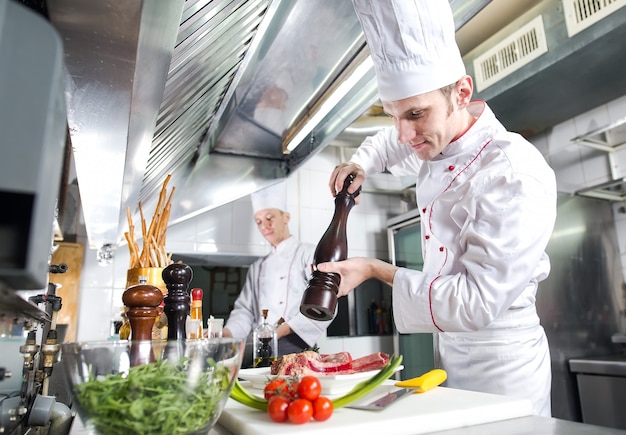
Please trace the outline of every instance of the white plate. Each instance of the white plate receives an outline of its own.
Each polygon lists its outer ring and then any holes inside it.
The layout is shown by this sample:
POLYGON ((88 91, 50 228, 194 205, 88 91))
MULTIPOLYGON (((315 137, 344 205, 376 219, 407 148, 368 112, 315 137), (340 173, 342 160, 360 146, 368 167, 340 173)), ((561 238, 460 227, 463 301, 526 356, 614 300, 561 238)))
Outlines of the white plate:
MULTIPOLYGON (((370 378, 380 371, 374 370, 372 371, 362 372, 351 374, 342 374, 336 375, 318 376, 322 387, 322 395, 333 395, 344 394, 350 391, 358 383, 370 378)), ((270 367, 260 368, 241 369, 238 376, 242 379, 250 382, 253 389, 263 390, 268 381, 276 377, 270 373, 270 367)), ((395 372, 402 370, 404 366, 400 365, 395 372)), ((290 376, 278 376, 282 378, 290 378, 290 376)))

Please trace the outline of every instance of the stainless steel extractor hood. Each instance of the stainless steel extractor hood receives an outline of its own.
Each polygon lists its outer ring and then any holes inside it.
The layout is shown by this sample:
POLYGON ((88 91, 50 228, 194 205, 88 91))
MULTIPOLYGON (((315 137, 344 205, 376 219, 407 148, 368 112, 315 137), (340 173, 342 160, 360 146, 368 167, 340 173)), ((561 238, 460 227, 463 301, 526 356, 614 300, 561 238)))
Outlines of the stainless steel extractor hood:
POLYGON ((342 119, 335 118, 333 129, 316 125, 315 140, 290 155, 284 152, 283 143, 332 91, 334 82, 351 69, 351 63, 366 56, 364 40, 351 3, 328 0, 305 1, 155 0, 106 0, 98 3, 79 0, 52 0, 48 5, 50 19, 64 39, 66 53, 68 116, 79 187, 90 246, 117 245, 126 229, 126 207, 137 217, 139 201, 149 214, 167 174, 173 174, 169 186, 177 187, 169 223, 177 222, 245 195, 288 174, 325 142, 325 135, 344 127, 376 98, 372 72, 354 85, 357 90, 371 88, 368 96, 351 90, 327 115, 343 111, 342 119))
MULTIPOLYGON (((68 119, 85 222, 90 247, 119 244, 127 227, 126 210, 129 206, 136 220, 140 201, 147 214, 154 208, 162 184, 168 174, 172 175, 169 187, 176 187, 170 223, 179 222, 243 196, 288 175, 317 152, 376 101, 377 95, 372 67, 361 67, 369 56, 351 1, 321 0, 107 0, 96 2, 80 0, 51 0, 47 2, 49 18, 64 40, 67 71, 68 119), (285 149, 295 139, 295 149, 285 149)), ((457 28, 461 27, 491 1, 487 0, 452 1, 457 28)))
MULTIPOLYGON (((486 75, 502 73, 495 82, 478 90, 475 97, 486 100, 506 127, 529 137, 626 94, 626 58, 623 47, 626 39, 626 9, 623 2, 590 2, 586 0, 543 0, 528 2, 530 7, 522 11, 506 25, 494 31, 492 35, 465 55, 464 60, 469 74, 476 79, 486 70, 486 75), (522 28, 530 24, 535 19, 539 27, 526 33, 519 33, 522 28), (532 55, 534 48, 546 48, 545 53, 541 49, 535 59, 532 55), (525 59, 534 59, 526 63, 525 59)), ((488 14, 491 7, 501 6, 502 2, 495 1, 480 13, 488 14)), ((480 22, 478 17, 470 26, 480 22)))

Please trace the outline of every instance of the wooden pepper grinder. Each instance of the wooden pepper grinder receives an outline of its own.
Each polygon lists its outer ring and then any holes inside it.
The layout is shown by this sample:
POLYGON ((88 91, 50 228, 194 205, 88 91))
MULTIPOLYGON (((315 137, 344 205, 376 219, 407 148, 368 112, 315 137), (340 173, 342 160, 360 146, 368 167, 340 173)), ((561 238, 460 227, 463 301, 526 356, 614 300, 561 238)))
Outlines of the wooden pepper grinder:
POLYGON ((187 317, 190 313, 190 297, 188 287, 193 275, 192 269, 188 265, 181 263, 175 263, 169 265, 163 269, 162 276, 163 280, 166 285, 168 292, 164 299, 164 309, 168 322, 168 340, 186 340, 186 327, 185 325, 187 317))
POLYGON ((154 286, 146 284, 145 281, 140 280, 140 284, 135 285, 126 289, 122 296, 123 303, 128 307, 127 316, 130 323, 131 333, 131 350, 130 359, 133 366, 139 365, 154 361, 154 357, 151 346, 152 334, 152 330, 155 320, 158 315, 158 307, 163 299, 163 295, 160 289, 154 286))
MULTIPOLYGON (((355 204, 355 198, 360 194, 361 186, 352 194, 348 193, 348 188, 355 178, 351 173, 344 182, 343 189, 335 196, 335 212, 330 224, 317 246, 314 255, 315 265, 323 262, 340 261, 347 259, 347 238, 346 231, 348 214, 355 204)), ((337 294, 340 281, 340 275, 335 273, 324 273, 315 269, 304 293, 300 308, 301 313, 314 320, 329 320, 333 318, 337 303, 337 294)))

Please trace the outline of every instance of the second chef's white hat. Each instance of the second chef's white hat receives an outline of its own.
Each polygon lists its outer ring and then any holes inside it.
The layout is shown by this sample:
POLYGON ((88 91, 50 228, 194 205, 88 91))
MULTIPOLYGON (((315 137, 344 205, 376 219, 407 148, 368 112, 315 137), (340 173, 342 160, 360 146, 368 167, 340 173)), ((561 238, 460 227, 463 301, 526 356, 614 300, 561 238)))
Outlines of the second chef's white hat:
POLYGON ((286 183, 284 180, 262 189, 251 194, 251 198, 253 213, 257 213, 259 210, 268 209, 278 209, 282 211, 286 211, 286 183))
POLYGON ((448 0, 353 0, 354 7, 364 32, 375 68, 380 99, 384 101, 394 101, 433 91, 458 81, 466 72, 455 38, 454 21, 448 0))

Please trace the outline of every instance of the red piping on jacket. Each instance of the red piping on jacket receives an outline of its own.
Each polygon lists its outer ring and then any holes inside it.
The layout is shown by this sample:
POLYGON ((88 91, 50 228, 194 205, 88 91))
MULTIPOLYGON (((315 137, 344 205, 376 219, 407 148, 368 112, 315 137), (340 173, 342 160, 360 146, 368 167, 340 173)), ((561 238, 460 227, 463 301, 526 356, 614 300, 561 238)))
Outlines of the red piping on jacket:
MULTIPOLYGON (((484 150, 492 141, 490 139, 481 149, 473 159, 457 174, 455 176, 448 185, 437 197, 441 196, 444 193, 449 190, 452 185, 459 176, 470 166, 474 163, 484 150)), ((439 275, 430 283, 429 290, 429 305, 430 309, 431 317, 433 324, 440 332, 444 332, 437 324, 435 321, 432 302, 432 297, 433 285, 436 280, 441 276, 439 275)), ((428 218, 428 226, 431 233, 433 233, 431 221, 434 205, 436 198, 432 202, 430 208, 428 218)), ((447 261, 448 257, 448 248, 444 247, 446 255, 444 260, 439 271, 440 274, 447 261)))

